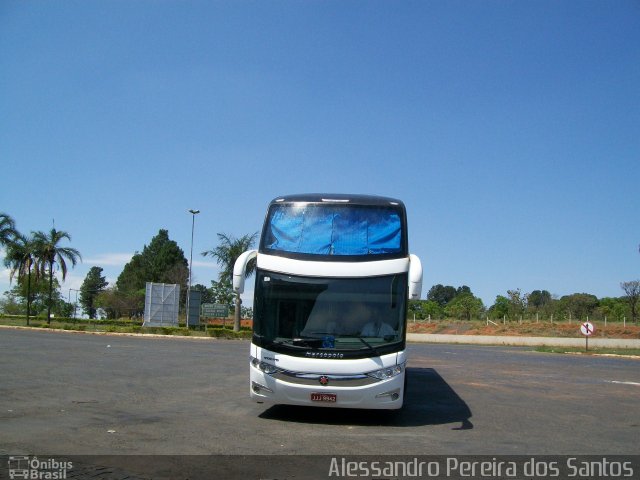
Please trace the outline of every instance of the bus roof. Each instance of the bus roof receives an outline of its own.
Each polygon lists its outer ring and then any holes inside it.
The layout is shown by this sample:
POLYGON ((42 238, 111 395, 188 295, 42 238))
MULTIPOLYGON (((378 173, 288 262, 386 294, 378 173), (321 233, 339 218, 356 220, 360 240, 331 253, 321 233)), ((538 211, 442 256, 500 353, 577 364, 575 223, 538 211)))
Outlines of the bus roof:
POLYGON ((394 198, 374 195, 352 194, 320 193, 307 193, 305 194, 296 194, 277 197, 273 199, 271 203, 293 203, 297 202, 314 203, 348 203, 362 205, 374 205, 378 206, 387 205, 404 206, 402 201, 394 198))

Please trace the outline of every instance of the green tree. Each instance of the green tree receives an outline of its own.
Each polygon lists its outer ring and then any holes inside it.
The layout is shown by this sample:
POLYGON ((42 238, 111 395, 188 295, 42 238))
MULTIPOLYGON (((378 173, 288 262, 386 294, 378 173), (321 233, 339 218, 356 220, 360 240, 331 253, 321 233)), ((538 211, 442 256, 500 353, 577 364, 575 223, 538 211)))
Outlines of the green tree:
POLYGON ((441 308, 445 306, 455 297, 458 292, 453 286, 443 286, 442 284, 438 284, 431 287, 427 294, 427 300, 433 301, 437 303, 441 308))
POLYGON ((470 287, 469 287, 465 285, 458 287, 456 290, 456 296, 463 294, 470 294, 472 293, 470 287))
MULTIPOLYGON (((7 313, 22 315, 26 312, 27 306, 27 298, 29 298, 30 304, 30 310, 31 318, 46 313, 49 303, 49 276, 47 272, 44 276, 38 275, 32 275, 31 282, 28 281, 28 277, 19 278, 12 289, 4 294, 8 300, 6 305, 11 307, 12 311, 7 313)), ((64 300, 60 292, 60 285, 57 278, 53 278, 53 291, 51 296, 52 312, 59 315, 65 310, 65 305, 69 305, 64 300)))
POLYGON ((495 318, 502 318, 506 317, 509 313, 510 307, 510 300, 506 297, 501 295, 497 295, 494 304, 489 310, 490 314, 495 318))
POLYGON ((507 293, 509 301, 509 316, 514 319, 524 313, 527 307, 528 303, 528 294, 522 294, 521 289, 517 289, 513 290, 508 290, 507 293))
POLYGON ((471 292, 463 292, 455 297, 445 308, 445 313, 450 316, 457 318, 461 318, 466 320, 470 320, 474 317, 478 317, 484 310, 484 306, 482 300, 476 297, 471 292))
POLYGON ((80 294, 79 301, 83 308, 84 312, 88 315, 90 319, 95 319, 97 309, 95 303, 96 298, 100 293, 104 291, 108 284, 107 280, 102 276, 103 268, 93 265, 87 274, 80 288, 80 294))
POLYGON ((10 283, 17 274, 18 282, 23 282, 26 276, 26 311, 27 325, 30 325, 31 305, 32 297, 31 293, 32 277, 32 272, 35 272, 35 276, 38 277, 38 268, 34 269, 36 262, 36 245, 32 238, 27 237, 17 232, 14 232, 12 241, 8 244, 4 262, 5 266, 10 269, 10 283))
POLYGON ((618 321, 622 321, 628 306, 625 297, 617 298, 605 297, 600 299, 599 300, 599 305, 598 310, 601 317, 605 317, 612 318, 618 321))
POLYGON ((444 309, 436 302, 431 300, 423 301, 422 307, 422 311, 425 317, 423 318, 442 318, 444 314, 444 309))
POLYGON ((22 307, 17 298, 13 295, 11 291, 4 291, 4 298, 0 298, 0 313, 8 315, 22 315, 23 311, 22 307))
POLYGON ((585 293, 574 293, 574 294, 561 297, 559 303, 559 307, 565 314, 569 314, 571 318, 580 319, 586 319, 587 316, 592 316, 594 311, 598 306, 598 300, 596 296, 585 293))
POLYGON ((219 281, 211 281, 212 285, 211 290, 213 301, 213 303, 224 305, 233 306, 233 301, 235 296, 231 284, 227 282, 219 281))
POLYGON ((0 213, 0 246, 7 246, 11 244, 16 236, 17 232, 15 228, 15 222, 9 215, 4 213, 0 213))
POLYGON ((63 282, 66 278, 67 272, 67 261, 71 262, 72 266, 75 267, 77 261, 82 259, 79 251, 74 248, 61 246, 60 243, 65 239, 71 241, 70 235, 64 231, 59 231, 52 227, 49 233, 39 231, 34 233, 33 239, 35 243, 36 256, 39 270, 42 276, 48 271, 49 279, 49 299, 47 309, 47 321, 50 325, 51 315, 51 310, 53 306, 53 290, 54 266, 57 264, 60 269, 63 282))
POLYGON ((638 323, 638 313, 637 311, 638 301, 640 298, 640 280, 631 281, 623 282, 620 285, 625 293, 626 297, 634 323, 638 323))
POLYGON ((215 303, 213 293, 211 288, 208 288, 204 285, 200 284, 196 284, 191 287, 191 291, 197 291, 201 292, 201 304, 208 303, 215 303))
MULTIPOLYGON (((219 276, 219 281, 231 285, 233 278, 233 271, 234 265, 238 257, 243 253, 252 248, 259 234, 256 232, 252 234, 247 234, 239 238, 235 238, 223 233, 217 233, 219 244, 214 249, 202 252, 203 257, 210 256, 216 259, 221 268, 219 276)), ((241 303, 241 299, 239 293, 235 297, 234 324, 234 331, 240 331, 241 303)), ((248 277, 254 272, 256 264, 254 258, 247 266, 244 277, 248 277)))
POLYGON ((528 306, 531 307, 537 311, 543 308, 551 302, 552 298, 551 294, 546 290, 534 290, 529 294, 528 299, 528 306))
POLYGON ((125 314, 130 318, 144 310, 144 295, 141 296, 136 292, 129 294, 120 291, 114 286, 106 289, 97 295, 95 299, 95 307, 98 313, 105 316, 110 319, 115 319, 120 318, 125 314))
POLYGON ((116 287, 123 296, 117 297, 121 300, 126 298, 127 308, 133 308, 133 304, 139 306, 139 312, 128 310, 129 316, 143 311, 146 282, 177 284, 181 286, 181 302, 186 298, 186 287, 188 279, 188 263, 183 251, 176 242, 170 239, 167 230, 161 229, 157 235, 153 237, 149 245, 145 245, 141 253, 136 252, 132 258, 126 265, 116 281, 116 287))
POLYGON ((424 319, 424 314, 422 310, 423 302, 422 300, 410 300, 408 303, 408 316, 413 317, 419 319, 424 319))
POLYGON ((444 311, 444 309, 433 300, 410 300, 408 306, 408 313, 411 318, 415 313, 415 318, 419 319, 436 318, 442 318, 444 311))

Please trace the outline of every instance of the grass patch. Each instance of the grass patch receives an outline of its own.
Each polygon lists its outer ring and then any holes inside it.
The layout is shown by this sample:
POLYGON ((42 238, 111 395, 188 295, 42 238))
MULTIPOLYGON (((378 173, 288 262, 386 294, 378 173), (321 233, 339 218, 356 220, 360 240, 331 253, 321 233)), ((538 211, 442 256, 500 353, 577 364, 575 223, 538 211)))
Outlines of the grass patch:
POLYGON ((543 346, 535 348, 535 351, 545 353, 570 354, 601 355, 610 355, 631 356, 640 357, 640 349, 626 349, 602 348, 592 347, 586 352, 584 348, 572 347, 560 347, 543 346))
MULTIPOLYGON (((104 320, 70 319, 53 318, 50 325, 41 318, 31 318, 29 326, 47 329, 59 329, 69 331, 124 333, 153 334, 172 336, 211 337, 229 339, 250 339, 252 334, 251 327, 242 326, 240 332, 234 332, 231 324, 227 326, 219 325, 208 325, 206 329, 204 325, 197 327, 192 327, 188 330, 183 327, 143 327, 139 320, 116 320, 108 321, 104 320)), ((0 325, 15 326, 26 326, 25 318, 0 317, 0 325)))
POLYGON ((239 332, 234 332, 230 327, 229 329, 225 328, 226 329, 209 329, 207 332, 210 337, 230 339, 250 339, 252 335, 252 331, 242 330, 239 332))

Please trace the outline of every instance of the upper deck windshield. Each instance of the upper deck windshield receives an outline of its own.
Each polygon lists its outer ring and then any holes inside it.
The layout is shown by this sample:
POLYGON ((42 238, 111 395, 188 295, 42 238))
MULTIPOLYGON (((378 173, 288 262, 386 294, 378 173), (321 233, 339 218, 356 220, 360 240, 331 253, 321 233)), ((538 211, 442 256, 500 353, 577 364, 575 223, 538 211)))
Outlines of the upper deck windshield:
POLYGON ((363 278, 312 278, 279 274, 259 270, 257 274, 254 326, 254 343, 275 351, 303 354, 310 351, 332 353, 336 353, 341 357, 350 355, 369 356, 378 355, 384 352, 397 351, 404 341, 404 329, 406 313, 407 273, 363 278))
POLYGON ((407 256, 405 217, 403 205, 363 205, 347 203, 317 203, 293 202, 289 203, 272 204, 267 214, 260 248, 261 252, 293 257, 312 258, 322 255, 323 259, 344 260, 375 256, 377 259, 407 256))

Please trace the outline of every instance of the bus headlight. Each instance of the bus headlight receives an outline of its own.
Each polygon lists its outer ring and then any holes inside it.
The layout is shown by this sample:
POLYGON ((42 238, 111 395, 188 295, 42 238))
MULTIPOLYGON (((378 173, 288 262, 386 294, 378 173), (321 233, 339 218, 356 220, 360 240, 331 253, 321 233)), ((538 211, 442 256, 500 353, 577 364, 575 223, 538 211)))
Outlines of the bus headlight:
POLYGON ((381 380, 386 380, 394 377, 401 374, 404 369, 404 364, 400 364, 402 365, 397 365, 366 373, 366 375, 381 380))
POLYGON ((265 362, 261 362, 258 358, 251 357, 251 364, 254 368, 258 369, 268 375, 272 375, 280 371, 277 367, 265 362))

